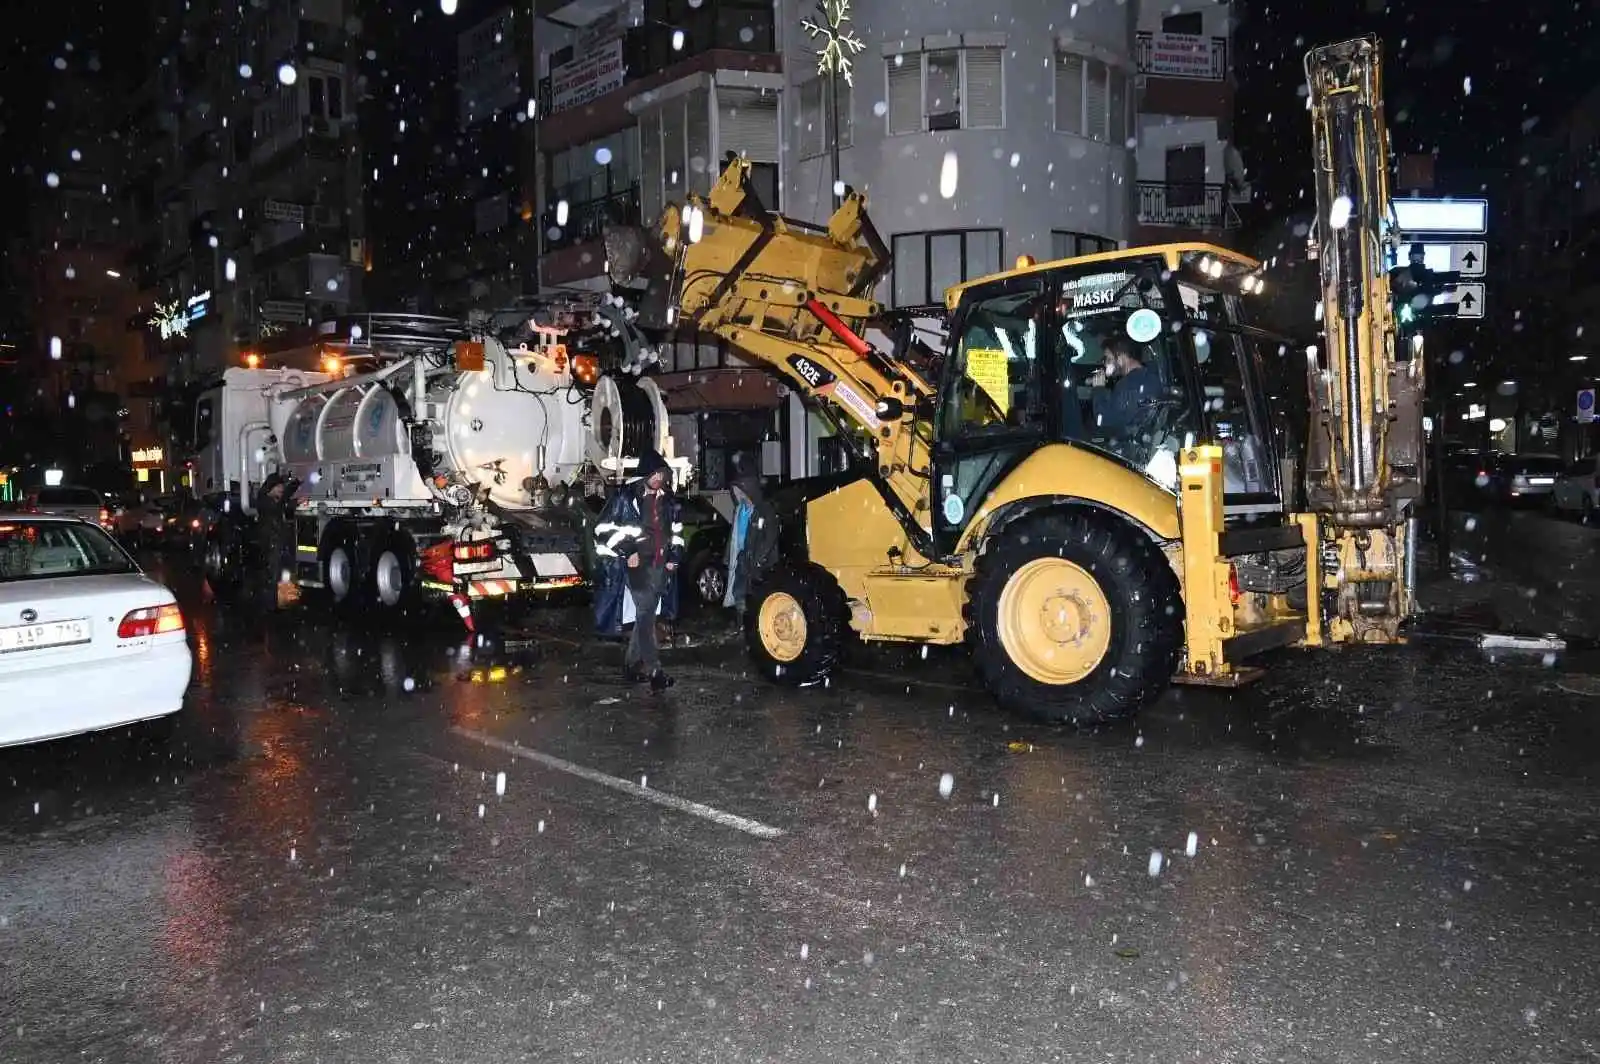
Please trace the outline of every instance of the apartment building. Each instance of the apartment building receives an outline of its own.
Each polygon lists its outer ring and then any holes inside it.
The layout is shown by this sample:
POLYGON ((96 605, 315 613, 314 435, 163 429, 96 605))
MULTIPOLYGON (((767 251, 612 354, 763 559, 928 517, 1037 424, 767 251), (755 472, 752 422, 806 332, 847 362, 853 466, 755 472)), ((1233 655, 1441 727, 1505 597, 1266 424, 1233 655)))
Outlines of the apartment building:
MULTIPOLYGON (((708 188, 725 153, 736 150, 751 160, 768 206, 813 222, 824 221, 836 203, 833 161, 837 146, 839 183, 865 192, 896 263, 879 296, 891 309, 927 313, 950 284, 1001 270, 1024 254, 1043 259, 1187 238, 1226 242, 1238 222, 1233 205, 1248 197, 1242 161, 1230 143, 1233 93, 1229 6, 1215 2, 1044 5, 1008 0, 965 8, 890 0, 854 0, 849 26, 862 41, 850 84, 818 76, 816 42, 801 27, 818 13, 811 1, 649 0, 616 6, 583 0, 540 12, 542 89, 538 135, 545 171, 541 279, 545 285, 604 285, 600 233, 607 222, 654 223, 663 203, 708 188)), ((826 426, 790 399, 765 440, 768 460, 790 476, 824 471, 834 460, 826 426)), ((703 379, 737 379, 737 359, 709 344, 686 339, 675 346, 668 369, 703 379)))
POLYGON ((370 309, 454 313, 508 302, 537 287, 536 163, 533 152, 535 77, 532 4, 508 4, 501 0, 458 0, 447 14, 438 3, 423 6, 402 16, 365 19, 362 67, 371 86, 362 113, 370 271, 368 290, 370 309))
POLYGON ((159 44, 155 69, 136 101, 131 124, 133 175, 127 191, 143 230, 137 258, 142 283, 156 294, 157 339, 173 383, 194 380, 234 362, 241 350, 271 337, 309 328, 311 322, 360 304, 367 255, 364 237, 363 161, 356 138, 356 102, 365 88, 357 75, 356 7, 353 0, 267 0, 235 10, 164 0, 155 21, 159 44))

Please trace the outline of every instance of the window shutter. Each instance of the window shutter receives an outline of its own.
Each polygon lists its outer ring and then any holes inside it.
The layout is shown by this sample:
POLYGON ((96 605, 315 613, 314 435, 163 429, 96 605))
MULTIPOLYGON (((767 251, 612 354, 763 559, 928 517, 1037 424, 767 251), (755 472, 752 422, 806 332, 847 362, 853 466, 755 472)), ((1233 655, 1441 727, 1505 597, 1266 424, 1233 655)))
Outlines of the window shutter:
POLYGON ((778 162, 778 105, 776 95, 763 95, 760 91, 718 88, 718 132, 719 144, 715 155, 718 165, 727 152, 736 152, 755 162, 778 162))
MULTIPOLYGON (((841 79, 836 82, 839 95, 838 104, 839 144, 840 148, 847 148, 853 145, 853 88, 841 79)), ((828 120, 832 120, 831 115, 828 120)))
POLYGON ((888 85, 888 135, 900 135, 921 132, 923 128, 921 58, 920 52, 891 57, 886 60, 888 85))
POLYGON ((923 60, 926 66, 926 93, 924 114, 929 118, 928 129, 959 128, 961 104, 960 91, 960 63, 961 53, 957 50, 945 50, 926 53, 923 60))
POLYGON ((1110 73, 1109 84, 1109 106, 1110 142, 1116 146, 1125 145, 1130 135, 1128 127, 1129 114, 1128 81, 1127 75, 1122 71, 1113 69, 1110 73))
POLYGON ((995 47, 970 48, 965 51, 966 73, 966 111, 964 127, 974 129, 993 129, 1003 127, 1003 83, 1002 79, 1003 49, 995 47))
POLYGON ((826 137, 823 113, 823 79, 815 78, 802 84, 799 93, 800 105, 797 148, 800 159, 809 158, 822 154, 826 149, 826 137))
POLYGON ((1102 62, 1091 60, 1088 64, 1085 94, 1086 124, 1084 134, 1094 140, 1104 141, 1108 139, 1108 67, 1102 62))
POLYGON ((1084 61, 1081 57, 1062 52, 1058 55, 1055 79, 1055 92, 1056 130, 1060 132, 1082 135, 1084 131, 1083 124, 1083 103, 1084 61))

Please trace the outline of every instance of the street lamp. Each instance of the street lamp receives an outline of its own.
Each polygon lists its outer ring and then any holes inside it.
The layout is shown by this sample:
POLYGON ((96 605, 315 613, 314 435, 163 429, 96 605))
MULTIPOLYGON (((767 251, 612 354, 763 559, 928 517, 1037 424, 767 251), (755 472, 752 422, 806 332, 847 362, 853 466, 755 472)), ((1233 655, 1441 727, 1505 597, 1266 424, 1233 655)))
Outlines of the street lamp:
POLYGON ((817 70, 819 74, 827 77, 830 100, 832 189, 836 206, 842 200, 839 145, 838 81, 841 76, 847 85, 853 86, 853 56, 864 50, 866 44, 844 24, 851 21, 849 13, 850 0, 818 0, 817 9, 821 22, 810 18, 802 19, 802 28, 812 41, 819 41, 817 70))

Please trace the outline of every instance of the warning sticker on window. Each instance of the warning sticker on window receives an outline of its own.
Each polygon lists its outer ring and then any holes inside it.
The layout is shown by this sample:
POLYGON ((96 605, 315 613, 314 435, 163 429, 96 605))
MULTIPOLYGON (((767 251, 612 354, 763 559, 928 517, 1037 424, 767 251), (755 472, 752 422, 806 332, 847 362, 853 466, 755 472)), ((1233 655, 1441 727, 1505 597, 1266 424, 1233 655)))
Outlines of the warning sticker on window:
POLYGON ((1009 413, 1010 392, 1007 354, 1003 349, 969 348, 966 353, 966 374, 990 400, 1003 417, 1009 413))

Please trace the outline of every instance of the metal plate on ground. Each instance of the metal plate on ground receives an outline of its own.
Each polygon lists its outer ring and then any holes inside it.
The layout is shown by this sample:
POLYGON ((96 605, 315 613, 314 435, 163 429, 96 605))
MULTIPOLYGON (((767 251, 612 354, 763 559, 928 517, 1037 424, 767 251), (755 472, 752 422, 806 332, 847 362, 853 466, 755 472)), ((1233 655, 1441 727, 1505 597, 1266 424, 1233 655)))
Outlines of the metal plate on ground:
POLYGON ((1600 696, 1600 675, 1576 673, 1562 676, 1557 682, 1558 688, 1569 693, 1588 696, 1600 696))

